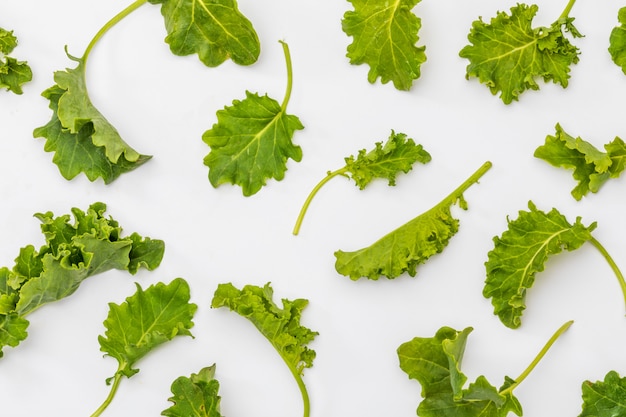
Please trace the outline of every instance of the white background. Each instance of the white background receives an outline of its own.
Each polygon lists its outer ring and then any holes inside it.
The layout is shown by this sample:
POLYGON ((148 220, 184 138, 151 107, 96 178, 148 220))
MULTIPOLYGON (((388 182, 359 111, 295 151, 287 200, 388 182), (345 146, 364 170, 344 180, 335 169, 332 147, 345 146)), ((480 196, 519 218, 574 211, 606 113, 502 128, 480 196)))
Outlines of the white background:
MULTIPOLYGON (((194 56, 180 58, 170 53, 159 7, 145 4, 108 32, 90 55, 87 81, 93 102, 136 151, 154 156, 149 163, 107 185, 81 176, 66 182, 31 131, 51 119, 47 101, 39 94, 53 83, 53 72, 76 65, 65 56, 64 45, 78 57, 99 28, 130 3, 126 0, 67 0, 45 1, 0 0, 0 27, 14 30, 20 42, 12 56, 30 62, 35 77, 20 96, 0 91, 0 264, 11 267, 21 246, 44 244, 34 213, 52 210, 57 216, 102 200, 127 234, 134 232, 166 241, 166 253, 159 269, 135 275, 112 271, 88 279, 74 295, 30 314, 29 337, 16 348, 6 348, 0 363, 0 415, 15 417, 41 415, 88 416, 102 403, 110 388, 103 382, 114 373, 118 363, 99 352, 98 335, 103 333, 109 302, 119 303, 135 292, 135 281, 144 286, 181 276, 191 284, 193 302, 199 304, 192 338, 182 337, 160 347, 137 364, 141 372, 123 382, 105 416, 156 416, 169 406, 170 382, 216 362, 224 416, 292 417, 302 414, 301 398, 293 378, 271 346, 248 321, 227 310, 208 308, 217 283, 231 282, 238 286, 271 282, 277 298, 308 298, 301 324, 321 333, 310 346, 318 353, 313 367, 304 371, 314 416, 413 416, 421 398, 419 385, 399 369, 396 348, 416 336, 431 337, 440 326, 472 327, 462 368, 471 381, 482 374, 498 387, 506 375, 517 377, 561 323, 575 321, 534 371, 515 391, 527 416, 576 416, 581 412, 581 382, 602 379, 611 368, 626 375, 626 323, 624 302, 616 278, 598 251, 589 244, 551 259, 528 294, 522 328, 509 330, 493 315, 490 300, 483 298, 484 265, 494 237, 506 230, 506 217, 515 218, 531 199, 543 211, 556 207, 573 222, 580 215, 584 224, 599 222, 594 234, 626 271, 625 177, 609 181, 599 192, 577 202, 569 194, 575 183, 569 172, 532 157, 556 124, 600 148, 617 136, 626 137, 624 106, 626 78, 607 53, 610 30, 617 24, 618 1, 578 1, 571 13, 584 38, 573 41, 581 50, 580 63, 572 67, 569 88, 547 83, 508 106, 475 79, 465 80, 466 61, 458 56, 473 20, 513 7, 514 2, 452 0, 424 1, 413 10, 423 20, 418 45, 425 45, 428 59, 410 93, 395 90, 392 84, 367 83, 368 67, 350 65, 345 55, 350 39, 341 31, 341 18, 351 5, 344 1, 239 0, 239 8, 252 22, 263 45, 259 62, 246 68, 228 62, 210 70, 194 56), (251 91, 282 100, 287 79, 280 39, 290 44, 295 82, 288 112, 298 116, 306 128, 293 137, 305 155, 300 163, 289 162, 284 181, 270 181, 257 195, 245 198, 238 186, 211 187, 202 158, 210 151, 200 136, 216 122, 215 112, 251 91), (436 204, 488 159, 494 167, 465 194, 470 210, 455 209, 461 228, 444 251, 419 267, 417 276, 354 282, 334 271, 334 250, 358 250, 436 204), (395 188, 379 180, 362 192, 344 177, 332 180, 316 196, 297 238, 290 233, 305 197, 327 171, 343 167, 343 158, 387 139, 391 130, 405 133, 430 151, 433 161, 399 177, 395 188)), ((543 1, 534 25, 548 25, 559 16, 567 1, 543 1)))

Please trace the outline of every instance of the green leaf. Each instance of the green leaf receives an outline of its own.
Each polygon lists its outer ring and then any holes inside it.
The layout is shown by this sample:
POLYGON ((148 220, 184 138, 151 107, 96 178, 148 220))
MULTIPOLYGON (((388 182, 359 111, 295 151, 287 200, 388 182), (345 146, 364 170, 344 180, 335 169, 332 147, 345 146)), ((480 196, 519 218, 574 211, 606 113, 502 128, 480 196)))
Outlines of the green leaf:
POLYGON ((615 27, 611 32, 609 40, 609 46, 608 50, 614 63, 620 67, 626 75, 626 7, 622 7, 618 13, 618 21, 620 25, 615 27))
POLYGON ((286 114, 286 110, 290 95, 292 78, 291 69, 291 62, 287 45, 282 43, 287 63, 288 84, 287 91, 282 105, 266 95, 262 96, 246 91, 246 98, 240 101, 234 100, 233 105, 217 112, 218 122, 209 130, 204 133, 202 139, 212 149, 204 159, 204 164, 209 167, 209 180, 214 187, 227 183, 241 185, 244 196, 249 196, 258 192, 266 183, 266 179, 273 178, 279 181, 283 179, 287 169, 286 162, 290 158, 298 163, 302 158, 302 151, 300 147, 293 144, 292 139, 295 131, 305 128, 296 116, 286 114))
POLYGON ((27 338, 27 333, 26 329, 29 324, 28 320, 20 316, 16 313, 11 313, 6 315, 0 313, 0 359, 3 355, 3 352, 1 348, 6 346, 13 347, 17 346, 19 343, 27 338))
MULTIPOLYGON (((71 222, 70 214, 56 217, 52 212, 34 214, 41 222, 41 230, 47 243, 37 251, 31 244, 21 248, 18 256, 12 269, 0 268, 0 319, 8 323, 19 325, 18 329, 24 330, 28 322, 24 320, 19 320, 45 304, 59 300, 73 294, 86 278, 112 269, 127 270, 134 275, 141 266, 151 270, 160 264, 164 251, 163 241, 144 238, 134 232, 130 237, 122 237, 122 229, 114 219, 105 217, 106 205, 98 202, 91 205, 86 212, 76 208, 71 209, 75 221, 71 222)), ((3 346, 16 346, 0 338, 0 355, 3 346)), ((10 340, 23 340, 16 338, 10 340)))
POLYGON ((6 55, 10 54, 16 47, 18 43, 17 38, 13 35, 13 31, 9 31, 0 27, 0 87, 17 94, 23 94, 22 85, 32 80, 32 71, 29 65, 24 61, 19 61, 12 57, 6 55))
POLYGON ((302 378, 304 369, 312 366, 316 353, 307 346, 318 334, 300 324, 301 315, 308 303, 307 299, 282 300, 282 309, 273 300, 273 291, 269 283, 262 287, 247 285, 240 290, 228 283, 218 285, 211 303, 212 308, 226 307, 243 317, 247 318, 272 345, 289 368, 299 386, 302 396, 306 416, 310 407, 308 394, 302 378))
POLYGON ((579 50, 565 36, 564 32, 569 32, 573 38, 582 36, 573 25, 573 18, 567 17, 575 0, 571 0, 561 16, 549 27, 532 28, 532 22, 538 10, 538 6, 534 5, 518 4, 510 9, 510 15, 500 11, 488 24, 481 19, 473 22, 472 27, 468 35, 469 44, 460 50, 460 56, 471 61, 466 69, 466 78, 476 77, 489 88, 494 95, 500 93, 500 97, 506 105, 517 99, 523 91, 540 89, 535 79, 540 77, 546 82, 552 81, 566 88, 570 77, 570 66, 579 62, 579 50))
POLYGON ((442 252, 450 240, 458 230, 459 221, 451 215, 451 206, 458 201, 463 209, 467 207, 462 194, 473 184, 477 182, 491 166, 491 162, 486 162, 467 180, 435 206, 384 236, 369 246, 353 252, 346 252, 339 250, 335 252, 336 261, 335 266, 337 272, 354 280, 364 277, 375 280, 382 276, 392 279, 397 277, 406 272, 411 276, 415 276, 417 266, 423 263, 433 255, 442 252))
POLYGON ((162 4, 161 12, 164 17, 166 29, 168 34, 165 40, 170 46, 171 51, 176 55, 184 56, 196 53, 204 64, 210 67, 214 67, 219 65, 229 58, 235 63, 243 65, 249 65, 256 62, 260 53, 260 43, 257 35, 250 21, 239 11, 235 0, 185 0, 181 1, 165 0, 148 0, 153 4, 162 4))
POLYGON ((374 149, 368 152, 364 149, 360 150, 356 158, 352 155, 345 158, 346 165, 340 169, 327 173, 327 176, 316 185, 307 198, 297 219, 293 234, 297 236, 304 216, 313 198, 322 186, 331 179, 340 175, 353 179, 358 187, 362 190, 376 178, 387 179, 389 186, 395 186, 396 175, 400 172, 408 173, 416 162, 427 163, 431 160, 431 156, 422 146, 415 143, 411 138, 407 138, 405 134, 392 131, 387 143, 377 142, 374 149))
POLYGON ((377 178, 387 179, 390 186, 395 186, 396 175, 400 172, 407 173, 412 169, 414 162, 428 163, 431 159, 430 154, 419 145, 402 133, 397 134, 392 131, 390 137, 383 146, 383 142, 377 142, 374 149, 368 152, 364 149, 359 151, 357 157, 351 156, 345 158, 346 165, 341 174, 347 176, 354 180, 357 186, 362 190, 373 180, 377 178))
POLYGON ((579 137, 575 138, 567 134, 557 123, 555 136, 548 135, 544 144, 535 150, 534 156, 546 161, 554 166, 572 169, 574 179, 578 181, 577 186, 570 192, 576 200, 580 200, 589 192, 596 193, 609 178, 617 178, 623 171, 626 158, 626 144, 618 137, 604 146, 606 152, 601 151, 579 137))
POLYGON ((583 399, 582 412, 578 417, 613 417, 626 415, 626 378, 621 378, 616 371, 611 371, 606 374, 604 381, 598 381, 594 382, 588 381, 583 382, 582 387, 582 397, 583 399))
POLYGON ((168 400, 175 404, 160 414, 171 417, 221 417, 219 408, 220 398, 218 394, 219 386, 219 382, 214 378, 215 370, 215 365, 203 368, 198 374, 193 374, 189 377, 178 377, 172 384, 171 389, 173 396, 168 400))
POLYGON ((50 101, 49 106, 53 113, 51 119, 46 125, 36 128, 33 133, 35 138, 43 137, 47 139, 44 149, 48 152, 56 152, 53 161, 58 167, 61 173, 68 181, 83 171, 91 182, 101 177, 107 185, 122 174, 128 172, 148 161, 152 157, 139 154, 122 139, 118 132, 95 107, 90 100, 86 86, 84 60, 80 60, 76 68, 56 72, 54 76, 56 84, 41 94, 50 101))
POLYGON ((136 362, 156 347, 178 336, 186 335, 191 336, 189 329, 194 326, 192 319, 198 306, 190 302, 190 290, 186 281, 181 278, 176 278, 170 284, 158 283, 149 287, 144 291, 138 283, 135 295, 129 297, 121 304, 109 303, 110 311, 104 323, 106 330, 105 335, 98 338, 101 347, 101 351, 117 360, 119 365, 115 378, 122 375, 130 377, 140 370, 132 368, 136 362))
POLYGON ((421 394, 423 398, 417 409, 417 415, 424 417, 476 417, 480 416, 505 417, 510 411, 522 416, 521 406, 511 392, 501 392, 489 383, 484 376, 479 376, 475 382, 464 388, 467 378, 460 370, 468 335, 472 330, 471 326, 459 332, 449 327, 441 327, 432 338, 416 337, 408 342, 403 343, 397 350, 401 369, 412 379, 418 380, 422 388, 421 394))
POLYGON ((17 38, 13 33, 13 32, 0 27, 0 54, 7 55, 11 53, 17 46, 18 42, 17 43, 17 38))
POLYGON ((426 61, 425 46, 417 47, 419 29, 421 28, 421 19, 414 14, 412 10, 420 0, 399 0, 392 2, 369 2, 365 0, 350 0, 355 10, 345 12, 342 22, 342 29, 349 36, 353 36, 353 42, 347 47, 347 56, 352 64, 369 64, 368 82, 373 83, 380 77, 383 84, 392 81, 397 90, 410 90, 413 81, 420 77, 420 66, 426 61))
POLYGON ((531 288, 534 283, 536 273, 543 271, 548 258, 565 250, 570 251, 576 250, 586 242, 592 240, 591 232, 596 228, 596 222, 586 227, 581 222, 580 217, 572 224, 554 208, 548 213, 538 210, 533 203, 528 202, 529 211, 520 211, 517 219, 508 221, 508 229, 499 237, 493 237, 494 247, 488 254, 488 259, 485 264, 487 277, 483 291, 484 297, 491 298, 494 312, 507 327, 516 328, 521 325, 521 317, 524 309, 527 290, 531 288))

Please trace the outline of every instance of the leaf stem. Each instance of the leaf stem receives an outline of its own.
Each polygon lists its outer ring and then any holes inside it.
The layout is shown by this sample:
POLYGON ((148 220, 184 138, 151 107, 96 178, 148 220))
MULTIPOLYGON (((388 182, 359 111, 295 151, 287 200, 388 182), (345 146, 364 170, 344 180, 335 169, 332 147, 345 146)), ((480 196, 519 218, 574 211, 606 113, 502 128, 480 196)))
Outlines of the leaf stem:
POLYGON ((291 95, 292 87, 293 76, 292 67, 292 62, 290 52, 287 43, 283 41, 279 41, 282 45, 286 63, 287 75, 287 85, 285 95, 281 107, 282 111, 285 112, 291 95))
POLYGON ((453 203, 457 200, 462 198, 463 193, 472 185, 477 182, 492 166, 492 162, 487 161, 477 170, 465 181, 445 198, 442 200, 441 205, 449 205, 453 203))
POLYGON ((573 8, 574 4, 576 0, 569 0, 569 1, 566 7, 559 18, 559 20, 562 19, 568 18, 572 8, 573 8))
POLYGON ((303 404, 303 417, 309 417, 310 413, 310 401, 307 389, 302 378, 301 372, 300 372, 294 367, 288 364, 288 368, 289 368, 296 381, 302 396, 303 404))
POLYGON ((617 278, 623 294, 625 305, 626 303, 626 281, 623 275, 615 262, 606 249, 601 245, 599 241, 592 237, 591 236, 590 242, 593 246, 597 248, 609 264, 614 272, 617 278))
POLYGON ((293 235, 298 235, 303 219, 313 198, 321 188, 325 184, 330 180, 339 175, 343 175, 346 171, 345 167, 332 172, 328 172, 326 177, 321 180, 312 190, 306 199, 302 207, 295 224, 293 231, 293 235))
POLYGON ((97 42, 101 39, 104 34, 116 24, 132 12, 147 2, 147 0, 135 0, 135 1, 108 21, 96 34, 92 39, 88 45, 83 55, 80 59, 86 66, 86 61, 91 51, 97 42))
POLYGON ((96 417, 100 416, 109 405, 112 401, 118 389, 123 375, 119 370, 123 368, 121 364, 118 370, 113 378, 113 382, 111 386, 110 392, 105 400, 91 416, 92 417, 96 417))
POLYGON ((558 338, 573 324, 573 320, 570 320, 562 325, 552 336, 537 355, 526 369, 514 380, 515 382, 500 392, 501 395, 505 395, 510 393, 528 376, 558 338))

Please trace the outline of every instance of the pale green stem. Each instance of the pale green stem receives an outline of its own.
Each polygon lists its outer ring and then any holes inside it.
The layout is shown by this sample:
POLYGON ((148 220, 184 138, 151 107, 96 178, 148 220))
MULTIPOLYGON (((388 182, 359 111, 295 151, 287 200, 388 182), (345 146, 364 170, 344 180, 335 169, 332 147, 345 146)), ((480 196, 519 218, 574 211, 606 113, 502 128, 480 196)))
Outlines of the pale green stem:
POLYGON ((569 1, 566 7, 562 13, 559 19, 567 18, 573 7, 576 0, 569 0, 569 1))
POLYGON ((623 275, 615 262, 606 249, 601 245, 599 241, 592 237, 590 240, 591 244, 598 249, 605 259, 609 264, 614 272, 617 278, 623 294, 625 305, 626 303, 626 281, 623 275))
POLYGON ((295 368, 288 366, 290 370, 296 381, 302 396, 303 404, 303 417, 309 417, 310 413, 310 401, 306 387, 302 378, 301 372, 300 372, 295 368))
POLYGON ((503 395, 509 394, 528 376, 540 361, 543 358, 550 348, 561 335, 563 333, 573 324, 573 321, 568 321, 559 328, 552 336, 527 368, 514 380, 515 382, 499 393, 503 395))
POLYGON ((105 24, 96 34, 90 42, 87 47, 81 59, 80 59, 84 64, 88 57, 88 56, 95 45, 106 32, 114 26, 120 21, 132 12, 147 2, 147 0, 137 0, 116 15, 105 24))
POLYGON ((461 198, 463 194, 469 187, 475 183, 492 167, 492 163, 489 161, 487 161, 464 182, 445 198, 440 204, 448 205, 451 199, 453 203, 454 201, 461 198))
POLYGON ((345 167, 338 170, 332 172, 328 172, 327 176, 318 183, 313 189, 308 196, 303 205, 297 219, 293 230, 293 234, 296 235, 298 234, 304 217, 312 200, 317 193, 321 188, 326 183, 333 178, 346 172, 346 168, 345 167))
POLYGON ((123 376, 119 371, 122 365, 121 364, 114 377, 109 394, 105 400, 95 412, 90 417, 96 417, 100 416, 109 405, 112 401, 116 393, 120 383, 123 376))
POLYGON ((289 48, 287 44, 283 41, 279 41, 282 45, 285 58, 286 62, 287 76, 287 86, 285 94, 283 101, 281 105, 282 112, 286 112, 286 109, 291 96, 293 76, 292 69, 292 63, 289 48))

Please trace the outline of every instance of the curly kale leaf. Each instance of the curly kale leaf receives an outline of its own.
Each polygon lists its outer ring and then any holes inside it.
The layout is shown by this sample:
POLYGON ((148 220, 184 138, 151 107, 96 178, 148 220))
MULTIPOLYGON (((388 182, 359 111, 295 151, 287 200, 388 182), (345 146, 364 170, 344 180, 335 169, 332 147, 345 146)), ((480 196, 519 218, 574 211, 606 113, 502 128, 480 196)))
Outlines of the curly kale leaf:
POLYGON ((196 53, 204 64, 210 67, 216 67, 229 58, 234 62, 241 65, 250 65, 257 61, 260 51, 260 43, 257 35, 250 21, 239 11, 235 0, 185 0, 181 1, 165 0, 148 0, 153 4, 162 4, 161 12, 164 17, 166 29, 168 34, 165 40, 170 46, 171 51, 176 55, 184 56, 196 53))
POLYGON ((273 301, 273 291, 269 283, 262 287, 247 285, 240 290, 231 284, 219 284, 211 303, 212 308, 226 307, 243 317, 247 318, 272 345, 286 364, 294 377, 301 391, 305 411, 304 415, 308 415, 308 411, 310 407, 308 393, 302 378, 304 369, 312 367, 316 352, 307 346, 319 334, 300 324, 301 315, 308 303, 307 299, 282 300, 282 308, 273 301))
POLYGON ((568 32, 574 37, 582 37, 573 24, 573 18, 568 16, 574 0, 570 1, 564 12, 550 27, 532 28, 532 22, 539 8, 535 5, 518 4, 510 9, 510 15, 500 11, 488 24, 481 19, 474 21, 468 37, 470 43, 460 51, 460 56, 471 61, 466 69, 466 78, 477 77, 481 83, 486 84, 494 95, 500 93, 500 97, 505 104, 509 104, 514 100, 518 100, 520 94, 527 90, 538 90, 539 86, 535 79, 540 76, 546 82, 552 81, 566 88, 570 77, 570 65, 578 63, 580 50, 570 43, 564 32, 568 32))
POLYGON ((41 137, 46 138, 45 148, 46 152, 55 152, 53 159, 64 178, 70 180, 83 171, 91 182, 101 177, 107 184, 118 178, 122 173, 129 172, 147 161, 152 157, 139 154, 124 141, 113 125, 98 111, 89 98, 86 85, 84 60, 80 60, 76 68, 56 72, 54 76, 56 83, 41 94, 50 101, 49 106, 53 113, 51 120, 45 125, 35 129, 33 134, 36 138, 41 137))
POLYGON ((51 212, 35 214, 41 222, 41 229, 47 243, 37 251, 32 245, 22 247, 12 269, 0 268, 0 322, 3 330, 0 334, 0 357, 4 346, 14 347, 26 338, 26 329, 28 322, 25 317, 45 304, 59 300, 73 294, 85 279, 111 269, 126 270, 134 275, 141 266, 151 271, 160 265, 164 252, 164 245, 163 241, 140 237, 136 232, 128 237, 122 236, 122 229, 114 219, 105 217, 106 205, 102 203, 93 203, 86 212, 76 208, 71 209, 75 221, 70 224, 70 216, 66 215, 55 217, 51 212))
POLYGON ((583 400, 582 411, 579 417, 609 417, 626 415, 626 378, 620 377, 618 373, 614 371, 610 371, 606 375, 603 381, 598 381, 594 382, 588 381, 583 382, 582 387, 582 398, 583 400))
POLYGON ((412 220, 389 233, 368 247, 352 252, 346 252, 339 250, 335 252, 336 261, 335 266, 337 272, 354 280, 364 277, 375 280, 382 276, 392 279, 397 277, 406 272, 411 276, 415 276, 417 266, 425 262, 432 256, 443 251, 452 237, 457 233, 459 221, 451 215, 451 206, 459 201, 462 208, 466 209, 466 204, 463 198, 463 193, 473 184, 477 182, 491 166, 491 162, 486 162, 467 180, 435 206, 412 220))
POLYGON ((548 258, 565 250, 574 251, 593 238, 591 233, 596 227, 596 223, 584 227, 579 217, 572 225, 556 208, 547 213, 539 210, 529 201, 529 211, 520 211, 517 219, 508 221, 508 229, 499 237, 493 237, 494 249, 488 253, 488 259, 485 264, 487 277, 483 291, 484 297, 491 298, 494 312, 507 327, 516 328, 521 325, 521 317, 524 309, 527 290, 534 284, 536 273, 543 271, 548 258))
POLYGON ((620 25, 615 27, 611 32, 609 40, 609 46, 608 50, 614 63, 620 67, 626 75, 626 7, 622 7, 618 13, 618 20, 620 25))
POLYGON ((192 416, 203 417, 221 417, 220 409, 219 382, 214 378, 215 370, 215 365, 203 368, 198 374, 193 374, 189 377, 178 377, 172 384, 171 389, 173 396, 168 400, 175 404, 160 414, 169 417, 188 417, 192 416))
POLYGON ((93 416, 100 415, 109 405, 116 393, 120 382, 123 377, 129 378, 140 371, 133 366, 142 358, 157 347, 171 340, 177 336, 192 336, 190 330, 194 324, 192 320, 197 308, 196 304, 190 303, 190 291, 189 286, 183 278, 177 278, 168 284, 160 283, 151 286, 144 290, 136 283, 137 289, 135 294, 129 297, 121 304, 110 303, 108 316, 104 323, 106 330, 105 335, 97 337, 103 353, 116 359, 119 367, 113 377, 106 381, 112 385, 110 394, 93 416))
POLYGON ((396 133, 392 131, 387 143, 377 142, 374 149, 368 152, 364 149, 360 150, 356 158, 352 155, 344 159, 346 164, 340 169, 327 173, 327 176, 316 185, 307 198, 299 214, 293 234, 298 234, 302 221, 310 203, 321 187, 331 179, 341 175, 352 179, 358 187, 362 190, 376 178, 387 179, 389 186, 394 186, 397 174, 401 172, 408 173, 416 162, 427 163, 431 160, 431 156, 422 146, 417 144, 403 133, 396 133))
POLYGON ((624 171, 626 158, 626 145, 623 140, 617 137, 611 142, 604 145, 606 152, 601 151, 579 137, 574 138, 563 130, 561 126, 557 123, 555 136, 546 136, 545 144, 535 150, 534 156, 544 160, 557 167, 572 169, 574 178, 578 183, 571 193, 576 200, 580 200, 589 192, 596 193, 609 178, 617 178, 624 171))
POLYGON ((266 183, 266 179, 273 178, 279 181, 283 179, 287 168, 287 160, 291 158, 298 163, 302 158, 302 151, 300 147, 293 144, 292 139, 295 131, 304 128, 298 117, 286 113, 291 90, 292 80, 291 61, 287 44, 281 41, 287 63, 287 91, 282 104, 269 97, 247 92, 244 100, 235 100, 231 106, 217 112, 218 122, 209 130, 204 133, 202 139, 212 149, 204 159, 204 163, 209 169, 209 180, 214 188, 224 183, 240 185, 245 196, 249 196, 258 192, 266 183))
POLYGON ((471 326, 460 332, 449 327, 441 327, 433 338, 416 337, 400 346, 397 351, 401 369, 408 374, 409 378, 417 380, 422 388, 421 395, 423 399, 417 409, 417 415, 424 417, 477 417, 482 416, 505 417, 512 413, 522 416, 522 406, 513 394, 514 389, 526 378, 560 336, 564 332, 572 325, 571 320, 562 325, 551 337, 528 367, 515 379, 506 376, 500 390, 490 384, 484 376, 480 376, 465 388, 466 377, 460 369, 468 336, 472 330, 471 326))
POLYGON ((19 61, 15 58, 9 56, 18 44, 17 38, 12 32, 0 27, 0 87, 19 95, 23 93, 22 85, 32 80, 32 70, 26 61, 19 61))
POLYGON ((373 83, 380 77, 383 84, 392 81, 397 90, 410 90, 413 81, 420 77, 421 65, 426 61, 425 46, 417 47, 418 35, 422 20, 411 11, 421 0, 400 0, 392 2, 371 2, 364 0, 350 0, 355 10, 345 12, 342 22, 342 29, 349 36, 353 36, 353 42, 347 47, 347 56, 352 64, 360 65, 364 63, 369 65, 368 82, 373 83))

